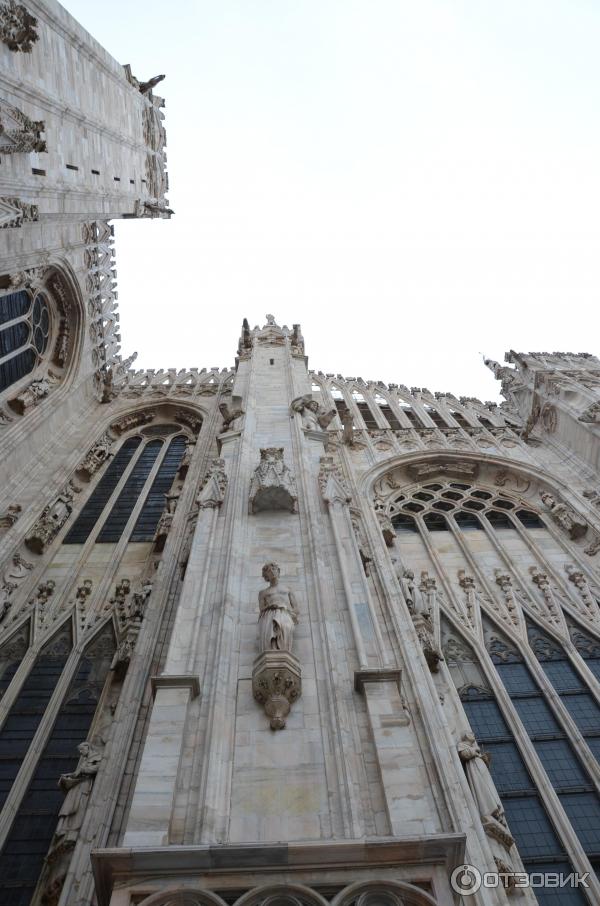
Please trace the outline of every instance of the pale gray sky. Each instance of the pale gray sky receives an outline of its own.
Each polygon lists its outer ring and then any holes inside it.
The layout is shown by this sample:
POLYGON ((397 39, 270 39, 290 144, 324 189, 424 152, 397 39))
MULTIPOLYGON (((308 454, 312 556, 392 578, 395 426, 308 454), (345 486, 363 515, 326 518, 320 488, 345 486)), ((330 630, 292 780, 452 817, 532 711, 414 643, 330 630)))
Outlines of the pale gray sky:
POLYGON ((139 79, 167 73, 158 91, 165 96, 172 220, 116 223, 118 281, 124 355, 138 349, 140 367, 224 366, 232 364, 242 318, 262 324, 268 311, 282 323, 301 322, 311 368, 496 399, 496 383, 481 363, 480 352, 501 360, 506 349, 598 352, 598 301, 600 289, 600 3, 596 0, 234 0, 66 0, 68 9, 120 63, 130 62, 139 79))

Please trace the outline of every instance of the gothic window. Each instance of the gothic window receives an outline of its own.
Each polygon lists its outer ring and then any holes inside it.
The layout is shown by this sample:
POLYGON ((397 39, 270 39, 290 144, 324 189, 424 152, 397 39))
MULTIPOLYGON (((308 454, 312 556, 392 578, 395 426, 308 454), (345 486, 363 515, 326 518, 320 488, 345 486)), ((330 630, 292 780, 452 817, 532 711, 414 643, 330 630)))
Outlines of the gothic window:
MULTIPOLYGON (((485 676, 464 678, 474 665, 465 666, 460 677, 445 646, 444 657, 459 690, 466 713, 481 746, 493 755, 490 767, 521 854, 528 865, 542 871, 543 862, 569 862, 560 828, 567 819, 587 856, 593 865, 600 863, 600 800, 593 775, 572 737, 572 724, 554 704, 559 698, 593 755, 600 756, 600 708, 581 662, 535 624, 529 625, 530 650, 511 643, 511 632, 531 617, 557 627, 562 620, 561 609, 579 611, 582 621, 590 617, 565 564, 577 557, 568 538, 557 533, 534 506, 540 491, 528 478, 498 472, 490 474, 488 487, 442 475, 435 481, 410 485, 411 466, 405 486, 390 499, 386 511, 396 528, 396 544, 405 567, 436 580, 436 600, 441 610, 475 636, 490 614, 485 640, 491 662, 481 656, 498 675, 492 687, 502 682, 511 700, 497 699, 485 676), (528 734, 535 754, 534 765, 527 762, 512 729, 518 718, 528 734), (546 789, 553 788, 563 808, 561 821, 554 826, 552 804, 546 798, 546 789), (548 695, 536 659, 557 693, 548 695), (518 491, 504 490, 504 486, 523 488, 527 503, 518 491), (539 774, 548 778, 535 787, 539 774)), ((565 613, 573 644, 591 672, 600 680, 600 642, 584 631, 565 613)), ((574 890, 572 902, 584 902, 574 890)), ((540 902, 554 902, 546 892, 540 902)))
POLYGON ((0 393, 31 372, 41 360, 48 346, 51 324, 50 309, 45 295, 40 292, 33 294, 23 290, 0 297, 0 393))
POLYGON ((131 542, 149 541, 153 539, 159 520, 165 506, 165 496, 171 488, 186 447, 186 437, 178 436, 171 441, 147 496, 130 538, 131 542))
MULTIPOLYGON (((3 906, 27 906, 35 889, 56 829, 55 846, 64 848, 73 847, 82 820, 93 781, 87 779, 75 784, 66 795, 71 797, 71 805, 65 807, 64 814, 59 818, 66 794, 57 784, 61 775, 70 774, 76 769, 79 759, 77 747, 88 735, 114 653, 114 640, 112 630, 108 624, 92 642, 83 654, 74 677, 70 684, 41 756, 22 800, 0 856, 0 893, 3 906)), ((60 673, 54 675, 57 681, 60 673)))
POLYGON ((100 543, 115 542, 119 540, 140 494, 143 489, 152 468, 164 443, 160 440, 152 440, 145 445, 137 458, 133 467, 96 540, 100 543))
POLYGON ((165 498, 174 481, 186 448, 187 438, 182 433, 167 442, 163 439, 180 428, 174 425, 150 425, 142 431, 150 440, 138 436, 127 438, 108 465, 104 473, 63 542, 67 544, 82 544, 95 533, 94 542, 99 543, 118 542, 136 506, 138 506, 152 470, 158 465, 154 478, 145 498, 129 540, 135 542, 152 540, 161 515, 165 508, 165 498), (108 506, 110 510, 102 522, 102 515, 108 506))
MULTIPOLYGON (((590 860, 600 859, 600 802, 593 783, 577 756, 567 732, 554 715, 546 700, 545 696, 517 648, 501 636, 488 622, 484 621, 486 640, 492 661, 534 746, 537 754, 590 860)), ((585 710, 584 727, 595 734, 600 734, 599 710, 589 692, 566 693, 578 701, 571 700, 570 705, 564 700, 574 719, 578 723, 579 711, 585 710)), ((535 628, 529 625, 529 637, 536 654, 550 660, 555 649, 551 639, 543 634, 538 635, 535 628)))
MULTIPOLYGON (((566 853, 519 749, 512 731, 487 683, 473 650, 443 622, 442 631, 444 655, 470 725, 482 750, 490 755, 490 771, 498 792, 510 831, 516 842, 526 871, 531 872, 548 870, 572 872, 566 853)), ((503 653, 513 689, 522 684, 528 691, 534 683, 521 668, 525 666, 515 658, 510 648, 501 643, 495 648, 503 653)), ((583 906, 585 901, 577 889, 559 892, 565 897, 558 902, 570 906, 583 906)), ((542 889, 536 892, 540 906, 550 906, 557 902, 551 889, 542 889)), ((549 751, 545 755, 547 764, 551 765, 557 753, 549 751)))
POLYGON ((59 679, 72 647, 72 634, 69 622, 40 650, 34 665, 26 679, 0 731, 0 808, 4 804, 34 735, 41 721, 56 684, 59 679))
POLYGON ((575 669, 563 648, 537 626, 527 620, 528 640, 546 675, 558 693, 563 703, 586 740, 590 748, 597 756, 600 752, 600 707, 582 679, 575 669))
POLYGON ((108 466, 106 471, 98 483, 75 522, 73 526, 66 536, 63 543, 68 544, 80 544, 85 542, 91 533, 129 463, 141 442, 141 437, 131 437, 126 440, 108 466))

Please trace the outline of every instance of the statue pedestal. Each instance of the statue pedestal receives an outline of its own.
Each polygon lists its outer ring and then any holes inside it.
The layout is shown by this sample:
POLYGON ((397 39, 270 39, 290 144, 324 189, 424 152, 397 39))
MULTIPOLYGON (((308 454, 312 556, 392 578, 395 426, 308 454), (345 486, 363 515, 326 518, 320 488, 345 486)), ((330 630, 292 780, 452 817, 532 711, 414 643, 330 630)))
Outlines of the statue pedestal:
POLYGON ((257 657, 253 665, 252 684, 253 694, 256 701, 264 706, 265 712, 270 719, 270 725, 273 730, 283 729, 292 704, 301 696, 301 667, 299 661, 290 652, 273 650, 264 652, 257 657))

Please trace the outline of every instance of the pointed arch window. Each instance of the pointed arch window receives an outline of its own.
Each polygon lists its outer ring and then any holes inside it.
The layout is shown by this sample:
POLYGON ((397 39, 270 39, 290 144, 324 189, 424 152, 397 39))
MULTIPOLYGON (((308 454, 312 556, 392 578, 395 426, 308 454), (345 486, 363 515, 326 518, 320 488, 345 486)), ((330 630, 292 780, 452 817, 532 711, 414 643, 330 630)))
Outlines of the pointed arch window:
POLYGON ((600 759, 600 707, 584 681, 571 662, 564 648, 536 625, 527 620, 527 628, 529 644, 548 678, 558 693, 560 698, 584 737, 589 747, 597 759, 600 759))
POLYGON ((133 542, 144 541, 152 541, 161 515, 165 507, 165 498, 172 485, 176 475, 186 447, 186 437, 178 436, 171 441, 144 503, 129 540, 133 542))
POLYGON ((0 809, 4 803, 12 786, 35 733, 41 721, 54 690, 64 668, 72 647, 72 632, 70 623, 66 623, 59 632, 46 643, 39 653, 0 731, 0 809))
MULTIPOLYGON (((493 663, 531 740, 542 765, 587 855, 593 863, 600 864, 600 801, 594 785, 583 764, 578 757, 567 732, 554 714, 547 701, 544 693, 535 680, 521 653, 485 620, 484 623, 487 645, 493 663)), ((594 718, 598 732, 598 708, 584 691, 588 709, 595 707, 594 718)), ((540 640, 536 633, 533 643, 539 648, 540 640)), ((580 692, 571 690, 575 696, 581 696, 580 692)), ((574 713, 573 718, 578 722, 574 713)))
MULTIPOLYGON (((516 842, 526 871, 531 872, 548 871, 570 873, 573 869, 530 772, 521 754, 514 735, 507 722, 485 677, 474 652, 459 635, 455 635, 443 619, 442 626, 443 648, 447 664, 468 720, 482 750, 490 755, 489 769, 497 789, 510 831, 516 842)), ((559 890, 562 898, 558 901, 565 906, 583 906, 587 901, 577 888, 559 890)), ((554 895, 556 891, 549 888, 541 888, 535 892, 540 906, 554 906, 557 902, 554 895)))
POLYGON ((109 515, 105 521, 96 540, 100 543, 115 542, 119 540, 131 514, 139 496, 143 489, 152 468, 163 446, 163 440, 153 440, 146 444, 137 458, 130 474, 109 515))
MULTIPOLYGON (((74 771, 79 760, 77 746, 87 738, 110 666, 115 646, 111 627, 108 623, 85 650, 69 687, 43 751, 18 810, 0 855, 0 900, 4 906, 21 906, 28 903, 37 885, 47 852, 51 844, 65 795, 57 783, 59 777, 74 771)), ((73 842, 68 839, 68 828, 63 839, 56 842, 66 846, 73 842)))
POLYGON ((63 544, 80 544, 85 542, 94 528, 100 516, 128 465, 141 443, 141 437, 131 437, 126 440, 108 466, 106 471, 98 483, 72 527, 64 539, 63 544))
POLYGON ((158 462, 158 470, 147 494, 129 540, 133 542, 151 541, 165 506, 165 496, 172 486, 185 452, 187 440, 186 435, 176 435, 168 444, 161 438, 151 437, 156 433, 165 433, 164 426, 158 425, 144 429, 152 439, 145 441, 139 436, 128 438, 122 445, 104 473, 63 542, 67 544, 82 544, 99 528, 95 541, 99 543, 113 543, 119 541, 131 516, 140 499, 153 468, 158 462), (100 527, 98 523, 111 500, 113 504, 100 527), (113 495, 124 478, 124 482, 115 500, 113 495))

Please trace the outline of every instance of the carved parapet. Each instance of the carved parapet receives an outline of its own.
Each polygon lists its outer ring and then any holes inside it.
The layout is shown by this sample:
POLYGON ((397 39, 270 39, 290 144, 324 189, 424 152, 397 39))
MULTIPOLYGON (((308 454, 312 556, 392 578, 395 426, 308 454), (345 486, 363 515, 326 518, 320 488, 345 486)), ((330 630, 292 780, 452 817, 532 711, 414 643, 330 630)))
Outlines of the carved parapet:
POLYGON ((257 657, 253 665, 252 684, 253 694, 256 701, 264 707, 265 712, 270 719, 270 725, 273 730, 283 729, 292 704, 301 696, 301 669, 299 661, 291 652, 283 651, 265 651, 257 657))
POLYGON ((288 510, 294 514, 297 510, 297 494, 295 480, 290 470, 284 461, 284 448, 273 448, 260 449, 260 462, 253 476, 250 489, 249 510, 251 514, 266 510, 288 510))

